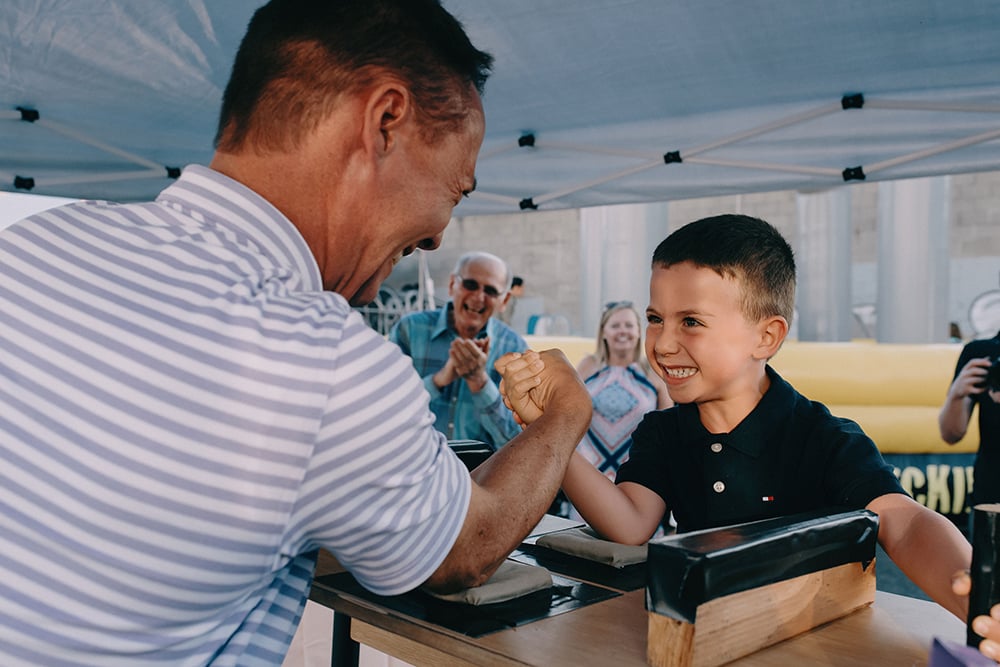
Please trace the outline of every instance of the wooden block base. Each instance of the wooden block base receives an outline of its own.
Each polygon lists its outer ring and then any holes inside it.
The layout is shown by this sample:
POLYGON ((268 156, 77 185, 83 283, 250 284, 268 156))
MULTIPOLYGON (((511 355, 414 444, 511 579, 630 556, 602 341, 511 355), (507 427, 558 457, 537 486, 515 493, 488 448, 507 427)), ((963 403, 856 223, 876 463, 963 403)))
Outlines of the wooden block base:
POLYGON ((873 603, 875 593, 875 564, 873 560, 865 570, 860 563, 850 563, 711 600, 698 606, 695 623, 691 624, 652 612, 648 612, 647 662, 654 667, 713 667, 724 664, 843 616, 873 603))

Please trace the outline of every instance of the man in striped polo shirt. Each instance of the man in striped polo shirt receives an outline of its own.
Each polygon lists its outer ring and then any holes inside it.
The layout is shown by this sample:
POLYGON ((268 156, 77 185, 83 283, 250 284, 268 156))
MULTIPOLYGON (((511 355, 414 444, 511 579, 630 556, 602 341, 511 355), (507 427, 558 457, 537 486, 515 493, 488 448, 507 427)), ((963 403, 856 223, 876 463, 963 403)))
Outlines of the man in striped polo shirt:
POLYGON ((501 360, 509 401, 528 426, 471 477, 434 427, 426 392, 407 357, 368 327, 349 305, 369 302, 401 255, 438 246, 454 205, 474 187, 474 165, 485 127, 479 95, 492 59, 472 46, 458 23, 433 0, 275 0, 255 13, 236 58, 222 106, 215 155, 209 167, 192 165, 152 203, 121 205, 91 202, 51 209, 0 232, 0 626, 0 665, 263 665, 280 663, 302 613, 319 547, 325 547, 370 590, 389 596, 423 585, 444 591, 483 582, 537 522, 558 488, 570 455, 590 422, 590 398, 563 356, 531 354, 501 360))

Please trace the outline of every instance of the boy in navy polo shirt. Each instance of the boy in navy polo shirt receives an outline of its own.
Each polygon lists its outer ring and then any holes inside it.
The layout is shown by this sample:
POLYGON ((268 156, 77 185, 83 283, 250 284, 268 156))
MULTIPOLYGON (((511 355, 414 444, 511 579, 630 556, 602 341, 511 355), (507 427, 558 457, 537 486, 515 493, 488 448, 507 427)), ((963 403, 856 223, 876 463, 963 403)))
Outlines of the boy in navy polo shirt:
POLYGON ((645 351, 654 370, 664 379, 677 406, 647 414, 634 433, 630 456, 613 483, 577 454, 570 463, 562 488, 590 525, 609 539, 634 545, 647 542, 668 512, 672 512, 680 532, 684 532, 828 508, 836 510, 867 508, 880 516, 879 542, 894 562, 934 600, 964 620, 968 599, 951 591, 951 575, 970 566, 971 546, 951 522, 908 497, 873 443, 855 422, 832 416, 826 407, 800 395, 767 364, 786 338, 796 296, 793 252, 779 232, 765 221, 741 215, 723 215, 692 222, 669 235, 653 253, 645 351))

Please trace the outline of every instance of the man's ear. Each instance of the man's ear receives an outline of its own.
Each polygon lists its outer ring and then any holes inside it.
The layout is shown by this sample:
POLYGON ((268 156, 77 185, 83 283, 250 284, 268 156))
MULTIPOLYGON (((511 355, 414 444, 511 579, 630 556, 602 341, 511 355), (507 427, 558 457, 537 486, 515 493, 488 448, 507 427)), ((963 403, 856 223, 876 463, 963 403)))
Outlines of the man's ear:
POLYGON ((383 156, 393 151, 399 139, 400 131, 407 127, 407 123, 412 122, 414 113, 412 96, 407 88, 399 82, 389 81, 375 87, 369 94, 365 108, 365 143, 376 155, 383 156))
POLYGON ((754 357, 762 359, 769 359, 777 353, 786 337, 788 333, 789 326, 787 321, 783 316, 776 315, 764 319, 760 322, 759 327, 761 337, 757 353, 754 357))

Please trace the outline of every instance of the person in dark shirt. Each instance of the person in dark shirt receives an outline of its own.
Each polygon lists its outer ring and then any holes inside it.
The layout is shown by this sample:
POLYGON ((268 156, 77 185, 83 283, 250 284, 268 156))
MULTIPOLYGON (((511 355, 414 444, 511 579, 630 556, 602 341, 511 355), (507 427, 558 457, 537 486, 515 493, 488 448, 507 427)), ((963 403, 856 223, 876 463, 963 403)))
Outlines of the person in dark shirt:
POLYGON ((721 215, 692 222, 669 235, 653 255, 645 350, 651 366, 665 380, 676 407, 648 414, 635 431, 631 453, 613 483, 575 453, 562 487, 585 520, 608 540, 639 545, 651 537, 667 512, 673 512, 680 533, 815 510, 869 509, 880 516, 879 542, 893 561, 934 600, 964 620, 969 600, 952 589, 951 577, 971 564, 971 545, 948 519, 922 506, 906 494, 874 444, 855 422, 831 415, 825 406, 801 396, 768 365, 787 335, 795 298, 795 268, 792 250, 780 233, 765 221, 741 215, 721 215))
POLYGON ((979 406, 979 446, 974 469, 974 484, 972 492, 972 504, 1000 502, 1000 386, 991 386, 1000 382, 1000 368, 990 371, 991 367, 1000 360, 1000 331, 995 337, 971 341, 963 347, 956 365, 954 376, 944 403, 939 414, 939 426, 942 439, 949 444, 955 444, 965 436, 975 405, 979 406))

